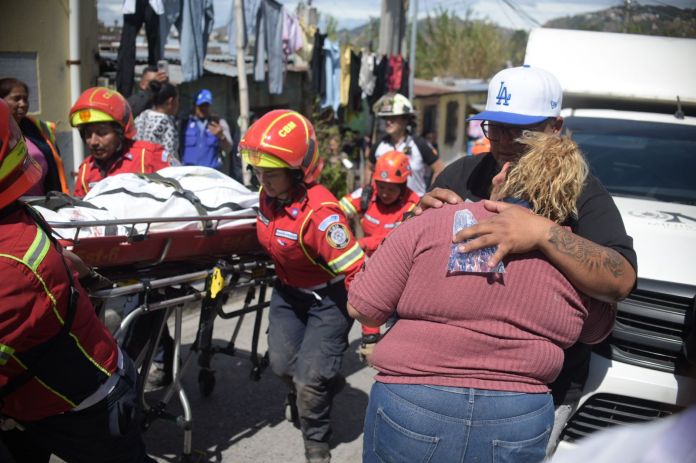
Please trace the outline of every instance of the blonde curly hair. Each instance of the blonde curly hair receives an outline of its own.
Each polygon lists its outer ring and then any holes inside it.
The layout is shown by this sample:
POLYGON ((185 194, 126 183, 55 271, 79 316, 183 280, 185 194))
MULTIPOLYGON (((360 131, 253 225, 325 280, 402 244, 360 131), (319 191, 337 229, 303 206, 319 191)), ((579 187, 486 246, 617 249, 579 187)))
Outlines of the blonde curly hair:
POLYGON ((560 224, 572 216, 577 216, 577 201, 588 173, 587 163, 577 144, 568 136, 562 136, 540 132, 526 132, 517 141, 527 146, 527 152, 510 167, 506 178, 497 194, 499 198, 511 197, 527 200, 534 212, 560 224))

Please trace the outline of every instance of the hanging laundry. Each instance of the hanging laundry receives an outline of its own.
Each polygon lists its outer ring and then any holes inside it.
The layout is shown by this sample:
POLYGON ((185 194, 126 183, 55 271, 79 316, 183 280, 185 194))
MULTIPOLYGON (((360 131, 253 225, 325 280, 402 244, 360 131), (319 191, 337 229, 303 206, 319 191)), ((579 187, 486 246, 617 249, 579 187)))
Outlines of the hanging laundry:
POLYGON ((262 0, 257 15, 256 45, 254 65, 254 77, 256 82, 265 81, 266 59, 268 60, 268 81, 270 94, 281 94, 283 89, 283 81, 284 65, 282 45, 283 22, 282 13, 283 5, 274 0, 262 0))
MULTIPOLYGON (((244 33, 243 36, 243 45, 245 49, 248 45, 248 38, 254 34, 256 21, 257 12, 260 5, 260 0, 242 0, 242 21, 244 33)), ((233 0, 230 4, 231 9, 230 18, 227 24, 228 46, 230 55, 236 58, 237 54, 236 37, 236 18, 234 2, 233 0)))
POLYGON ((387 81, 389 65, 388 59, 386 56, 376 57, 374 72, 375 78, 375 86, 372 95, 367 98, 371 112, 374 105, 383 95, 387 93, 387 81))
POLYGON ((363 52, 362 54, 359 73, 359 85, 363 92, 366 96, 370 96, 374 93, 376 79, 374 74, 375 64, 375 54, 370 52, 363 52))
POLYGON ((205 56, 207 51, 208 39, 213 28, 214 18, 213 0, 183 0, 181 13, 176 25, 180 34, 180 55, 182 71, 184 81, 193 81, 203 76, 205 56))
POLYGON ((132 94, 134 82, 134 71, 136 56, 136 36, 144 23, 148 45, 148 63, 153 66, 161 57, 159 22, 159 15, 165 11, 161 0, 125 0, 122 6, 123 18, 123 25, 117 60, 117 73, 116 80, 117 90, 127 98, 132 94))
POLYGON ((340 63, 340 72, 339 97, 340 105, 344 106, 348 106, 348 102, 350 83, 350 72, 351 52, 351 48, 347 46, 341 46, 340 63))
POLYGON ((348 102, 348 109, 354 112, 360 112, 362 108, 362 91, 359 84, 359 77, 361 68, 362 54, 351 51, 350 68, 350 80, 348 102))
POLYGON ((318 29, 314 35, 313 46, 310 63, 311 71, 311 85, 314 92, 322 98, 325 97, 325 92, 323 52, 324 42, 327 36, 326 34, 321 34, 318 29))
POLYGON ((302 49, 296 52, 305 62, 309 63, 313 56, 314 46, 314 37, 317 31, 317 27, 313 25, 308 25, 303 22, 301 17, 299 22, 304 44, 302 49))
POLYGON ((282 38, 283 50, 287 62, 287 57, 303 49, 304 45, 304 38, 300 23, 299 18, 287 9, 288 8, 283 7, 283 27, 282 38))
POLYGON ((181 0, 162 0, 164 10, 159 19, 159 26, 160 24, 159 35, 160 55, 163 59, 165 56, 165 49, 171 28, 178 20, 180 16, 181 0))
POLYGON ((389 92, 397 92, 401 89, 403 76, 403 58, 399 55, 391 55, 388 60, 389 66, 389 71, 388 75, 387 88, 389 92))
POLYGON ((340 88, 340 52, 338 43, 334 42, 327 38, 324 42, 323 51, 324 75, 323 84, 323 91, 320 103, 320 108, 332 107, 336 114, 340 103, 340 98, 339 94, 340 88))

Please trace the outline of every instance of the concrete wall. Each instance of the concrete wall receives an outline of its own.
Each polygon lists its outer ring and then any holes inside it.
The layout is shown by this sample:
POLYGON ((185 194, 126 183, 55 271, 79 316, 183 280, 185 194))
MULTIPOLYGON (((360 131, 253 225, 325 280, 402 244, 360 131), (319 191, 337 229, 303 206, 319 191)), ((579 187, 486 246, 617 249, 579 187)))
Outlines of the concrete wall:
POLYGON ((466 93, 461 92, 441 95, 414 98, 414 105, 418 112, 417 123, 417 131, 420 135, 423 125, 423 116, 424 108, 433 104, 436 108, 436 122, 437 140, 440 157, 446 164, 467 153, 467 127, 466 118, 475 113, 470 105, 485 102, 485 93, 480 94, 466 93), (449 102, 456 102, 458 106, 456 113, 456 125, 454 129, 454 139, 446 142, 447 127, 454 122, 448 119, 447 107, 449 102))
MULTIPOLYGON (((57 122, 58 139, 67 171, 72 171, 72 145, 68 120, 68 113, 71 103, 69 70, 66 62, 69 58, 69 0, 27 0, 15 1, 3 0, 0 10, 0 52, 28 52, 37 54, 37 72, 39 83, 39 108, 30 107, 30 113, 42 119, 57 122)), ((97 37, 97 17, 96 0, 80 0, 81 64, 81 78, 82 90, 95 85, 98 72, 98 65, 95 57, 98 50, 97 37)))

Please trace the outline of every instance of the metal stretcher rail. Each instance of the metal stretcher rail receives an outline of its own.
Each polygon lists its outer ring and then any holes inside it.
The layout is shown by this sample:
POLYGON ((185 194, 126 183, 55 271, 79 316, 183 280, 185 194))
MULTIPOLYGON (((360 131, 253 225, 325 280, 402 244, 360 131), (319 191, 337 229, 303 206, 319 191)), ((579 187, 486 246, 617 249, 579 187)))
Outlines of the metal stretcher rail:
POLYGON ((215 371, 210 367, 214 354, 237 355, 235 344, 245 314, 255 313, 250 359, 252 364, 251 377, 257 381, 267 364, 267 357, 257 354, 263 310, 270 305, 266 299, 268 286, 275 280, 273 264, 261 250, 256 238, 255 223, 248 223, 255 215, 247 214, 234 216, 207 216, 163 218, 124 219, 101 221, 66 222, 50 224, 57 229, 76 229, 71 239, 62 238, 63 242, 87 263, 122 286, 90 292, 90 298, 98 302, 137 295, 140 299, 137 306, 123 318, 114 336, 123 342, 139 320, 143 320, 155 313, 161 314, 148 334, 145 344, 135 360, 140 369, 138 381, 138 395, 145 416, 143 425, 147 428, 154 420, 165 419, 174 422, 184 433, 181 461, 191 461, 193 414, 186 392, 181 384, 182 375, 190 365, 194 354, 198 355, 198 381, 200 393, 204 396, 210 395, 215 387, 215 371), (150 406, 145 397, 145 382, 170 313, 174 312, 174 348, 173 381, 156 404, 150 406), (201 305, 195 340, 182 359, 182 305, 199 301, 201 305), (226 319, 237 317, 236 325, 228 342, 223 346, 212 345, 215 317, 226 319), (129 226, 128 235, 79 237, 81 231, 91 227, 106 227, 120 225, 129 226), (151 230, 151 224, 166 222, 201 222, 202 226, 195 229, 151 230), (222 308, 230 293, 246 289, 242 307, 227 312, 222 308), (176 393, 182 408, 181 416, 167 412, 167 405, 176 393), (230 227, 220 227, 222 222, 244 219, 247 223, 230 227), (134 276, 140 280, 132 282, 134 276))

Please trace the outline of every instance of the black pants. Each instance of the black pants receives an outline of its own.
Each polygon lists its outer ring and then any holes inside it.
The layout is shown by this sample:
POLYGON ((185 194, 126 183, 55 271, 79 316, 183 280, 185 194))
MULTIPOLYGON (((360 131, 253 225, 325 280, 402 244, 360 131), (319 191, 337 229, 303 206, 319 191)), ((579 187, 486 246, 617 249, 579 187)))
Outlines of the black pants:
POLYGON ((161 58, 160 43, 159 17, 151 7, 148 0, 136 0, 136 13, 123 15, 123 26, 117 61, 117 70, 116 83, 118 91, 127 98, 132 94, 134 82, 134 71, 136 55, 136 36, 144 22, 148 46, 148 63, 153 66, 161 58))
POLYGON ((154 463, 154 460, 147 456, 141 434, 141 416, 138 408, 135 385, 137 372, 131 360, 124 356, 124 370, 113 390, 105 399, 86 409, 75 412, 69 412, 46 418, 36 422, 24 423, 25 431, 14 430, 0 433, 0 438, 9 451, 16 463, 47 463, 52 453, 69 463, 154 463))

